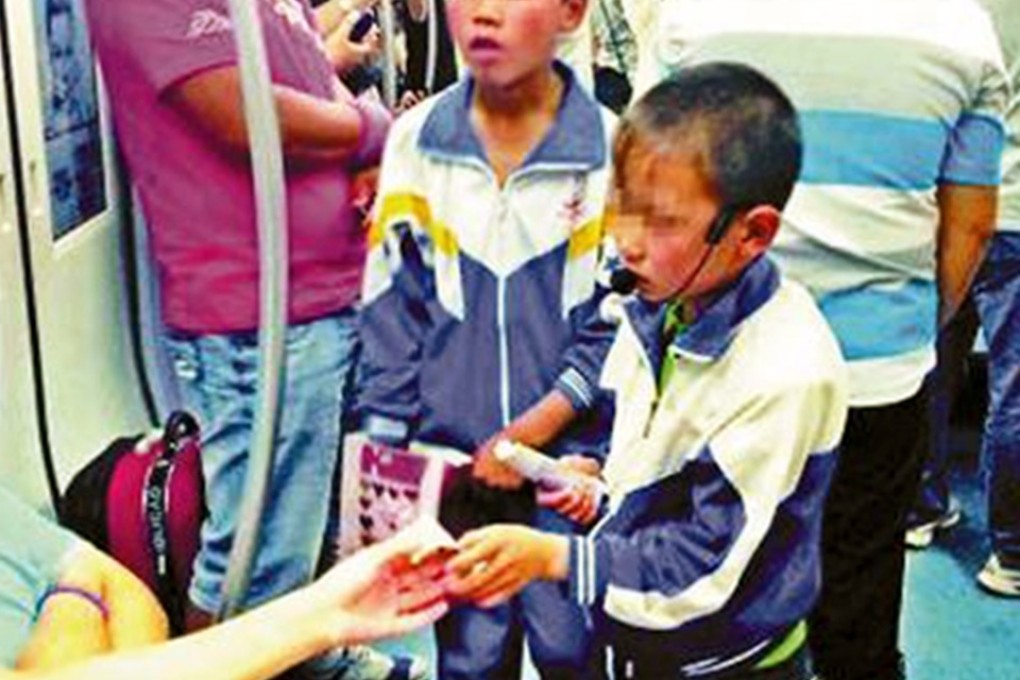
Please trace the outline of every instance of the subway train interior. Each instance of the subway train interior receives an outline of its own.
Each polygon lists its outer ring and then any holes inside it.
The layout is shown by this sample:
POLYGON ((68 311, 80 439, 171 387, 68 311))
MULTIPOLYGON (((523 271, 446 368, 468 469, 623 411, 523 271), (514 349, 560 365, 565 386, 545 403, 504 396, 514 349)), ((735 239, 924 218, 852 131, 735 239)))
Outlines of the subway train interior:
MULTIPOLYGON (((82 0, 0 0, 0 485, 49 518, 56 518, 56 501, 76 474, 118 437, 152 431, 180 402, 162 343, 157 277, 146 226, 114 135, 107 92, 92 50, 82 0)), ((908 551, 900 638, 911 680, 1020 680, 1020 600, 996 596, 979 588, 973 579, 988 555, 984 474, 980 458, 986 387, 984 350, 979 346, 970 354, 957 395, 950 436, 952 488, 963 515, 957 526, 940 531, 930 548, 908 551)), ((434 664, 434 639, 430 631, 419 631, 377 644, 386 653, 419 656, 434 664)), ((533 667, 525 661, 523 677, 539 677, 533 667)))

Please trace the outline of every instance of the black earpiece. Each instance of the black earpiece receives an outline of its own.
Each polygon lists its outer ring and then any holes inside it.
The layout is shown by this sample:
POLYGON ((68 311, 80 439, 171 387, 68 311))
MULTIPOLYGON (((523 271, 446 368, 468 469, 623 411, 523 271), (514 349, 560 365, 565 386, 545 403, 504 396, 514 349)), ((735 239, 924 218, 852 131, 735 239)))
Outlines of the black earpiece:
POLYGON ((707 243, 713 246, 717 245, 724 237, 729 227, 739 211, 739 208, 731 206, 722 206, 708 229, 705 239, 707 243))

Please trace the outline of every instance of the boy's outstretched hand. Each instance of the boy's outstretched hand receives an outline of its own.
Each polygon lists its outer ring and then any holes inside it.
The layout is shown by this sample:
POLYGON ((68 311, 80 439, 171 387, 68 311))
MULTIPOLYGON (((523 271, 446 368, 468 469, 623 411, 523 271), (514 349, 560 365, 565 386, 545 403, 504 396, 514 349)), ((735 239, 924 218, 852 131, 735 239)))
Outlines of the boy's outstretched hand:
POLYGON ((483 607, 491 607, 506 601, 535 579, 560 580, 566 578, 569 565, 569 545, 567 537, 541 532, 523 525, 494 525, 466 533, 459 541, 459 554, 450 560, 447 566, 450 576, 447 586, 451 595, 476 602, 483 607))

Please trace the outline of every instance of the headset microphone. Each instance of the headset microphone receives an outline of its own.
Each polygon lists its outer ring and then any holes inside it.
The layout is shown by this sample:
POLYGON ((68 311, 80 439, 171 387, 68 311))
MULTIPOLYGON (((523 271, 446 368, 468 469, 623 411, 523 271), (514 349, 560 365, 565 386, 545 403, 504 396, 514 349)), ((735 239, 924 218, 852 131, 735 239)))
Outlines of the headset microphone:
POLYGON ((707 246, 694 269, 687 277, 685 281, 671 294, 670 299, 676 299, 684 295, 701 274, 711 255, 722 240, 740 209, 734 206, 723 206, 710 225, 704 239, 707 246))
POLYGON ((613 292, 623 295, 630 294, 635 289, 638 279, 637 275, 632 270, 622 268, 612 271, 610 278, 610 287, 613 292))
MULTIPOLYGON (((721 208, 709 227, 704 240, 708 246, 703 253, 693 271, 671 296, 673 298, 681 296, 701 273, 714 249, 721 241, 740 209, 737 207, 729 206, 721 208)), ((637 275, 629 269, 623 268, 613 271, 610 277, 610 287, 613 292, 624 295, 629 294, 635 289, 638 281, 637 275)))

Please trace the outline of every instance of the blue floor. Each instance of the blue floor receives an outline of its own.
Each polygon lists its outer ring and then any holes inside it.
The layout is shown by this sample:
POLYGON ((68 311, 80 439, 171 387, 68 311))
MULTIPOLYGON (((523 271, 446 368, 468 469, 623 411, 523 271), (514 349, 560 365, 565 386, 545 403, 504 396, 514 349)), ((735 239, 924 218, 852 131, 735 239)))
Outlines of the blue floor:
MULTIPOLYGON (((981 591, 973 579, 988 555, 988 543, 984 530, 986 513, 982 488, 976 461, 979 443, 972 433, 962 435, 960 456, 953 474, 953 491, 964 512, 961 523, 939 535, 930 549, 908 553, 903 621, 903 647, 908 658, 909 680, 1020 680, 1020 601, 998 598, 981 591)), ((417 654, 434 662, 432 633, 420 633, 383 645, 389 651, 417 654)), ((529 667, 523 675, 526 680, 537 678, 529 667)))
POLYGON ((1020 600, 999 598, 980 590, 973 579, 988 557, 989 546, 985 531, 986 511, 981 479, 974 452, 979 444, 972 439, 966 454, 958 463, 953 475, 953 492, 963 511, 963 518, 960 524, 938 535, 932 547, 908 554, 904 612, 902 621, 903 645, 907 655, 910 680, 1020 680, 1020 600))

